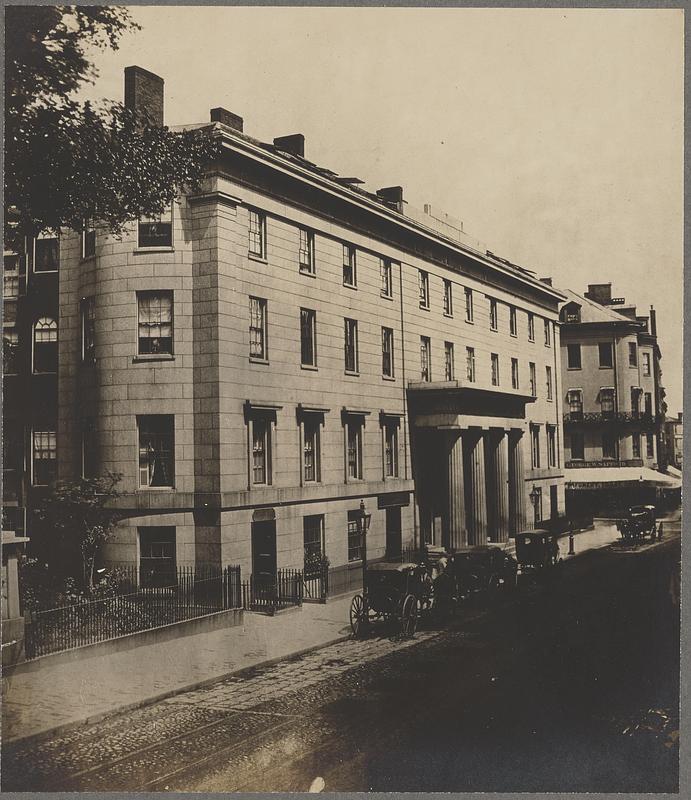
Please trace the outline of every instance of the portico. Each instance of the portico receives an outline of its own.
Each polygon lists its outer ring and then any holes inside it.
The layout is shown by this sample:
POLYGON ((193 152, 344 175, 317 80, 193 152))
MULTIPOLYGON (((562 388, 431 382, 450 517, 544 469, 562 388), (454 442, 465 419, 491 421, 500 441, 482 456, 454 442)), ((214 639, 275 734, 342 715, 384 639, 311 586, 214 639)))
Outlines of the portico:
POLYGON ((532 396, 513 392, 502 392, 460 386, 458 382, 409 384, 409 397, 414 473, 420 522, 420 542, 442 545, 453 550, 464 546, 506 542, 511 534, 527 527, 523 440, 526 429, 525 404, 533 401, 532 396))

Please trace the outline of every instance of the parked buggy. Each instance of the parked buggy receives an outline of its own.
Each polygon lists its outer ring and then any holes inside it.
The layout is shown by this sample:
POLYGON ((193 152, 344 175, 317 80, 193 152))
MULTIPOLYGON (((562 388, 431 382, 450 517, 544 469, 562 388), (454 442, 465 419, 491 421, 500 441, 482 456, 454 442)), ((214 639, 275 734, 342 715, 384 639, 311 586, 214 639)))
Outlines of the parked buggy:
POLYGON ((651 541, 655 540, 657 533, 657 529, 655 511, 655 506, 651 505, 637 505, 629 508, 626 517, 617 521, 617 527, 622 537, 625 542, 634 543, 640 542, 647 536, 651 541))
POLYGON ((530 531, 526 531, 515 534, 516 552, 516 558, 521 571, 540 570, 556 565, 560 560, 558 540, 558 535, 542 529, 537 529, 530 531))
POLYGON ((379 562, 369 565, 366 570, 363 593, 355 596, 351 602, 350 613, 350 623, 353 634, 357 636, 362 630, 376 620, 397 620, 402 636, 413 636, 417 627, 419 608, 429 607, 432 593, 432 580, 427 566, 422 564, 379 562))
POLYGON ((459 549, 451 555, 446 573, 453 582, 456 601, 466 600, 477 593, 491 598, 500 589, 514 589, 517 584, 517 561, 500 547, 489 545, 478 545, 459 549))

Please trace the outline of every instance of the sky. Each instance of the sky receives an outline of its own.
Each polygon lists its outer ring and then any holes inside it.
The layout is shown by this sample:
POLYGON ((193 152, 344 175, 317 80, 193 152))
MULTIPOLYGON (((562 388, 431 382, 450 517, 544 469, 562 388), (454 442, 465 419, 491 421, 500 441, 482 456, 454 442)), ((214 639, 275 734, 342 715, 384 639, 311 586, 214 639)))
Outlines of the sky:
POLYGON ((143 28, 122 38, 119 50, 93 53, 101 76, 85 96, 122 100, 124 67, 135 63, 165 78, 165 123, 171 125, 208 121, 210 108, 220 106, 244 117, 244 132, 264 141, 300 131, 306 137, 306 157, 343 175, 360 177, 368 189, 402 184, 405 199, 420 209, 425 203, 463 220, 464 230, 495 253, 554 280, 554 284, 583 293, 589 283, 611 282, 613 296, 624 297, 643 313, 656 306, 663 375, 670 415, 682 410, 683 214, 683 12, 670 9, 273 8, 218 6, 130 6, 131 15, 143 28))

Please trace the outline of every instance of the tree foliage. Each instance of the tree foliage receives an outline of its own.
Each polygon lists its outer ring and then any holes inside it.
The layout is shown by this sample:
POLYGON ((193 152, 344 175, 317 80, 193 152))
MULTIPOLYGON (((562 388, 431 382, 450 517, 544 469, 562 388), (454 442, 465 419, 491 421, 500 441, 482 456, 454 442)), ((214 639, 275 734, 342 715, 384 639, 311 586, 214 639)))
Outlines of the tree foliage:
POLYGON ((58 483, 45 497, 36 510, 36 516, 59 538, 61 546, 78 549, 81 554, 83 587, 88 593, 93 587, 95 557, 102 546, 110 539, 121 516, 119 511, 107 505, 120 496, 117 486, 122 476, 118 473, 109 473, 103 478, 84 478, 74 481, 58 483))
POLYGON ((76 99, 74 93, 98 74, 88 57, 87 47, 117 48, 121 35, 136 28, 125 8, 110 6, 7 6, 6 11, 6 43, 5 218, 6 242, 11 245, 44 230, 58 231, 65 226, 80 231, 85 220, 95 220, 116 235, 138 217, 159 215, 179 191, 198 188, 205 166, 217 151, 217 144, 209 132, 194 130, 179 133, 150 125, 146 119, 117 103, 104 101, 96 107, 76 99))

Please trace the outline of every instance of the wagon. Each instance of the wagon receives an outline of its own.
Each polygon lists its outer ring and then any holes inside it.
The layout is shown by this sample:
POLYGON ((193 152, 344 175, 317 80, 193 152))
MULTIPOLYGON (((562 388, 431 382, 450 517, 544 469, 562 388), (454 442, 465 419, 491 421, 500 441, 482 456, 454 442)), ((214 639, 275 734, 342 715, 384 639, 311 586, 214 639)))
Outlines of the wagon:
POLYGON ((362 630, 375 620, 396 620, 403 636, 412 636, 417 628, 419 608, 429 604, 432 591, 432 581, 427 567, 419 564, 409 563, 378 562, 370 565, 366 568, 363 593, 354 596, 350 608, 350 623, 353 634, 357 636, 362 630))
POLYGON ((472 594, 481 593, 491 597, 499 588, 510 589, 515 588, 517 581, 517 561, 500 547, 489 545, 476 545, 457 550, 450 556, 447 572, 454 582, 457 600, 468 599, 472 594))
POLYGON ((651 505, 637 505, 629 508, 626 517, 617 521, 617 527, 624 541, 635 543, 647 536, 652 540, 656 539, 657 532, 655 512, 655 506, 651 505))
POLYGON ((560 561, 558 535, 542 529, 536 529, 531 531, 526 531, 515 534, 516 550, 516 558, 521 570, 538 570, 555 565, 560 561))

